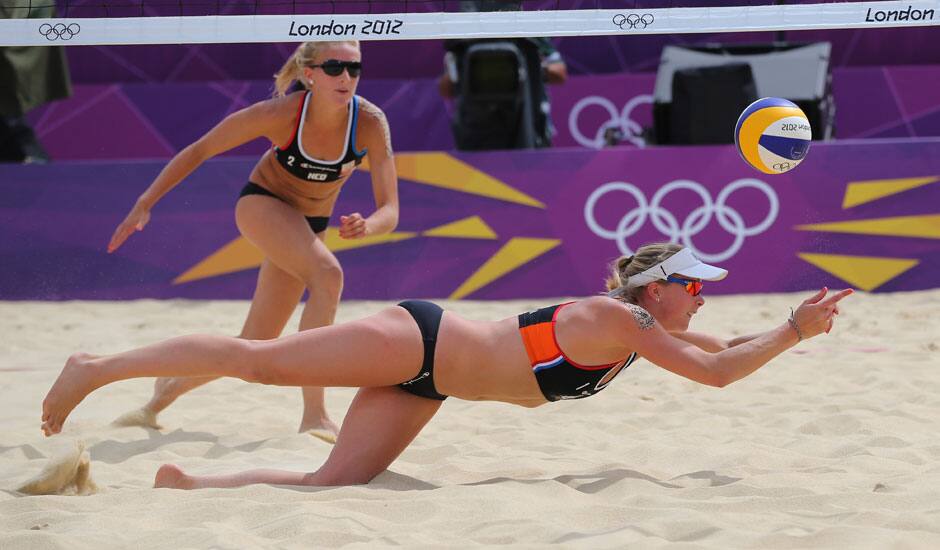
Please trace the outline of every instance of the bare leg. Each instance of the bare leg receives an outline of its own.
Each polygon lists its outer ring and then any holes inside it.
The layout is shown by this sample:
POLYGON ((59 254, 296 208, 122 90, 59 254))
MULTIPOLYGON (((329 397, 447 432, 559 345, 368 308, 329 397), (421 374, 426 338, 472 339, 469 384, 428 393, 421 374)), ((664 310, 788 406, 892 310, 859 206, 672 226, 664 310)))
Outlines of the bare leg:
MULTIPOLYGON (((243 235, 264 252, 268 259, 287 274, 302 282, 309 294, 298 329, 302 331, 333 324, 343 285, 343 274, 339 262, 322 241, 322 236, 313 234, 306 220, 294 209, 280 201, 266 197, 244 197, 238 204, 236 215, 239 228, 243 235)), ((329 418, 325 406, 323 387, 304 387, 303 392, 304 409, 299 428, 301 432, 308 431, 328 441, 333 442, 339 427, 329 418)))
MULTIPOLYGON (((271 339, 279 336, 297 305, 305 287, 311 290, 298 329, 305 330, 333 324, 342 288, 342 271, 336 258, 314 234, 301 214, 280 200, 264 196, 247 196, 239 201, 236 211, 238 226, 243 235, 267 256, 261 267, 251 308, 242 330, 241 338, 259 340, 271 339)), ((128 413, 115 420, 116 425, 142 425, 160 429, 156 415, 185 393, 211 381, 217 377, 193 377, 159 378, 155 383, 153 398, 142 408, 128 413)), ((303 388, 304 409, 299 431, 308 431, 325 441, 334 442, 339 427, 327 416, 323 387, 303 388)))
POLYGON ((327 460, 318 471, 310 473, 258 469, 227 475, 203 476, 190 476, 174 465, 163 465, 155 476, 155 487, 168 487, 182 489, 235 487, 258 483, 321 486, 364 484, 386 469, 412 441, 440 407, 442 402, 412 395, 396 387, 361 388, 347 413, 336 444, 327 460))
POLYGON ((419 369, 423 356, 423 343, 418 327, 403 308, 391 307, 360 321, 306 331, 269 341, 249 341, 225 336, 201 335, 180 337, 120 354, 100 357, 78 354, 71 357, 43 402, 43 431, 48 435, 59 432, 70 411, 90 392, 111 382, 130 378, 172 376, 230 376, 253 382, 290 386, 338 386, 361 387, 395 385, 412 377, 419 369))
MULTIPOLYGON (((255 291, 249 312, 239 337, 251 340, 264 340, 276 338, 280 335, 297 305, 305 287, 302 282, 265 259, 261 266, 255 291)), ((113 423, 124 426, 144 426, 160 429, 155 416, 184 394, 217 378, 215 377, 178 377, 174 378, 158 378, 155 383, 153 396, 145 406, 121 416, 113 423)))
MULTIPOLYGON (((335 443, 339 428, 329 417, 325 407, 324 387, 307 386, 302 388, 304 408, 298 431, 302 433, 309 431, 312 435, 331 443, 335 443)), ((316 285, 310 287, 307 302, 304 308, 300 323, 299 330, 303 331, 333 324, 339 301, 341 284, 332 286, 316 285)))

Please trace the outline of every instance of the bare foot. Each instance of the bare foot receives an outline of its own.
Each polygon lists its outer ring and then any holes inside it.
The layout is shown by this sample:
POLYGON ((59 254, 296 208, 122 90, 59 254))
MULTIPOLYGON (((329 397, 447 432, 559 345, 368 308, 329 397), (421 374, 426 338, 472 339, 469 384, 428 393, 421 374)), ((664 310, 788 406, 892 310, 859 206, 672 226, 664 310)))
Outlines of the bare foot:
POLYGON ((337 436, 339 432, 339 428, 331 419, 325 418, 315 422, 302 422, 298 433, 307 433, 328 443, 335 444, 337 436))
POLYGON ((154 392, 152 397, 146 408, 157 414, 174 402, 180 396, 193 388, 194 379, 185 379, 166 377, 156 378, 154 385, 154 392))
POLYGON ((185 393, 210 381, 217 377, 160 377, 155 380, 153 395, 149 402, 142 407, 124 414, 112 422, 113 425, 123 427, 141 427, 162 430, 163 426, 157 421, 157 415, 185 393))
POLYGON ((165 464, 159 468, 155 476, 154 484, 154 488, 171 488, 188 490, 194 488, 193 479, 184 473, 181 468, 173 464, 165 464))
POLYGON ((71 411, 92 391, 97 387, 94 381, 97 373, 92 361, 98 357, 83 353, 77 353, 69 358, 59 376, 47 394, 42 405, 42 430, 46 436, 59 433, 65 420, 71 411))
POLYGON ((164 427, 157 422, 157 413, 146 406, 128 412, 122 415, 113 421, 112 425, 120 427, 142 427, 160 430, 164 427))

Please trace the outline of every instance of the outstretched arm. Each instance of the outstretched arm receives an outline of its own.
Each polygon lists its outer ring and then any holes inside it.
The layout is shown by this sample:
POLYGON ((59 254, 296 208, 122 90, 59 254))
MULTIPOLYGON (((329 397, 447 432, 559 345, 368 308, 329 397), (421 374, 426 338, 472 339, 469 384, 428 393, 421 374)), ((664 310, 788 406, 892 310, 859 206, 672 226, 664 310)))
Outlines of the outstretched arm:
MULTIPOLYGON (((766 335, 770 331, 739 336, 727 339, 704 333, 691 331, 670 332, 671 334, 677 338, 695 345, 701 349, 708 352, 715 353, 746 343, 766 335)), ((837 304, 833 312, 834 316, 839 314, 839 309, 837 304)))
POLYGON ((672 332, 671 334, 675 337, 692 344, 707 352, 716 353, 751 341, 767 334, 770 331, 748 335, 738 336, 730 339, 726 339, 700 332, 686 331, 680 332, 672 332))
POLYGON ((115 231, 108 245, 108 253, 112 252, 122 245, 135 231, 141 231, 150 219, 150 211, 160 199, 207 159, 261 136, 271 137, 276 128, 278 104, 284 102, 283 98, 258 103, 228 116, 198 140, 183 149, 175 155, 138 199, 131 211, 115 231))
MULTIPOLYGON (((815 295, 803 302, 794 314, 794 321, 799 329, 799 334, 792 324, 788 321, 771 330, 724 348, 720 339, 710 337, 700 338, 693 336, 691 341, 671 335, 656 324, 626 323, 623 334, 627 346, 655 364, 679 375, 704 384, 721 387, 747 376, 802 339, 807 339, 830 330, 839 301, 853 292, 850 288, 827 296, 828 289, 824 288, 815 295)), ((631 306, 634 310, 643 308, 631 306)))

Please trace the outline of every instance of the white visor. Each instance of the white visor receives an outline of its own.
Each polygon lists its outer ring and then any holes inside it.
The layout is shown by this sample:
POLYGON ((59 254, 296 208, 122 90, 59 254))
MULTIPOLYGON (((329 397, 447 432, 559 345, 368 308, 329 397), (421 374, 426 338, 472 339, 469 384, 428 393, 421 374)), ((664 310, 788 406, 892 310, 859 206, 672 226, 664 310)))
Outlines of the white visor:
POLYGON ((727 275, 727 270, 704 263, 697 259, 687 247, 663 261, 640 273, 631 276, 625 285, 610 292, 609 295, 613 296, 621 294, 628 288, 641 287, 658 280, 665 280, 671 275, 678 275, 687 278, 708 281, 718 281, 724 279, 727 275))
POLYGON ((688 248, 684 248, 664 261, 640 273, 634 275, 629 278, 627 286, 632 287, 643 286, 657 280, 664 280, 671 275, 680 275, 688 278, 706 281, 718 281, 724 279, 727 275, 727 270, 704 263, 697 259, 688 248))

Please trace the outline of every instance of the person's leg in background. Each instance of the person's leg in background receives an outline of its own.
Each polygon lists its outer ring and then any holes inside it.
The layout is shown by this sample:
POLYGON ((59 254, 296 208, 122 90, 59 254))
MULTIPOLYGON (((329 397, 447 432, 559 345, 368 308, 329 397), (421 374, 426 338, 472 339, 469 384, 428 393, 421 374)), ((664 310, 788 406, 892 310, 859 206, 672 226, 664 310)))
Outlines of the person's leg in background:
MULTIPOLYGON (((29 111, 52 101, 69 97, 71 93, 69 73, 64 50, 61 46, 26 46, 22 47, 0 47, 0 82, 4 83, 0 88, 0 162, 46 163, 50 159, 40 142, 25 116, 29 111)), ((2 3, 0 7, 0 18, 55 18, 55 3, 50 3, 40 6, 2 3)))

